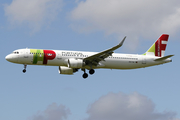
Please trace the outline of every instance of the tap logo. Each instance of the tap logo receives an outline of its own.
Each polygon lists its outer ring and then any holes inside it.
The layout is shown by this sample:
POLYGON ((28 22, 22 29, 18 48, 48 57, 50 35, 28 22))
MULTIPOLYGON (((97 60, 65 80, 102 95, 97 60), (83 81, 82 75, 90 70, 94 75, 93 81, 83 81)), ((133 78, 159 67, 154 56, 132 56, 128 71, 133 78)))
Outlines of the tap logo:
POLYGON ((155 43, 155 56, 161 57, 164 56, 165 51, 168 39, 169 35, 162 35, 155 43))
POLYGON ((166 48, 169 36, 170 35, 164 34, 162 35, 161 35, 159 39, 154 43, 144 55, 146 55, 148 53, 153 53, 153 55, 159 57, 163 57, 165 53, 166 48))
POLYGON ((46 50, 34 49, 30 49, 30 53, 33 54, 33 59, 32 63, 34 64, 38 64, 36 63, 41 62, 45 65, 47 64, 49 60, 53 60, 56 56, 56 53, 52 50, 46 50))

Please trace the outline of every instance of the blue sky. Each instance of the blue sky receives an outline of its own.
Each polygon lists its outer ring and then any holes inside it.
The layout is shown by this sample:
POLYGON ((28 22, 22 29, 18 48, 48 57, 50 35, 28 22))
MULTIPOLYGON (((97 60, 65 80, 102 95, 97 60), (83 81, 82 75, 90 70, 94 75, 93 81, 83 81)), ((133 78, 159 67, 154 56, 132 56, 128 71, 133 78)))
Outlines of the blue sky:
POLYGON ((150 120, 180 120, 180 104, 179 106, 180 97, 179 93, 180 89, 179 61, 180 27, 180 2, 177 0, 172 0, 146 1, 138 0, 135 2, 132 0, 125 1, 121 0, 71 0, 67 1, 63 0, 0 0, 0 37, 1 62, 0 97, 0 119, 11 120, 61 120, 65 119, 70 120, 109 120, 107 119, 115 120, 119 119, 134 120, 139 120, 143 119, 150 120), (125 35, 127 38, 123 46, 114 52, 121 53, 128 53, 141 54, 145 52, 162 33, 166 33, 170 35, 165 55, 176 54, 172 58, 173 62, 167 64, 140 69, 132 70, 108 70, 104 69, 96 70, 96 73, 85 80, 81 77, 84 72, 80 71, 71 76, 58 74, 58 67, 40 66, 27 66, 27 72, 24 74, 22 73, 23 65, 10 63, 5 60, 5 56, 14 50, 22 48, 39 48, 44 49, 90 51, 101 51, 109 48, 119 43, 125 35))

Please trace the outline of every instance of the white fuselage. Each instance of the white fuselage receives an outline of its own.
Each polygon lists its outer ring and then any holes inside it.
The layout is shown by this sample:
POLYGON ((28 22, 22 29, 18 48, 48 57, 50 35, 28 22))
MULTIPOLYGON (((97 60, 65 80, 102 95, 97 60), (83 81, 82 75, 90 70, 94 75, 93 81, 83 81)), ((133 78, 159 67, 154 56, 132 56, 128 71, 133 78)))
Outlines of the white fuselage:
MULTIPOLYGON (((50 50, 32 49, 18 49, 20 50, 16 50, 12 53, 6 56, 6 59, 11 62, 20 64, 29 65, 38 65, 57 66, 64 66, 68 67, 68 59, 72 59, 70 58, 77 59, 83 59, 98 53, 96 52, 89 52, 75 51, 55 50, 50 50), (54 52, 52 53, 51 51, 52 51, 54 52)), ((110 56, 99 62, 97 66, 90 66, 94 69, 100 68, 113 69, 133 69, 146 67, 150 66, 157 65, 169 62, 171 62, 171 59, 168 58, 168 59, 161 61, 153 61, 158 58, 160 57, 158 57, 145 55, 127 54, 121 54, 113 53, 112 56, 110 56)), ((84 66, 81 68, 90 69, 90 67, 88 66, 84 66)))
POLYGON ((59 73, 62 74, 71 75, 76 72, 80 69, 84 71, 83 78, 87 78, 88 74, 86 73, 86 69, 88 69, 91 75, 95 73, 95 69, 103 68, 108 69, 131 69, 142 68, 161 64, 170 62, 173 61, 169 58, 175 55, 172 55, 164 56, 165 51, 169 35, 165 34, 162 34, 158 40, 149 48, 147 52, 141 55, 133 54, 120 54, 114 53, 114 51, 122 46, 126 38, 126 37, 117 45, 106 50, 99 52, 91 52, 77 51, 55 50, 33 49, 19 49, 14 51, 10 54, 5 57, 7 61, 24 65, 23 73, 27 72, 26 71, 26 66, 29 65, 40 65, 55 66, 59 66, 59 73))

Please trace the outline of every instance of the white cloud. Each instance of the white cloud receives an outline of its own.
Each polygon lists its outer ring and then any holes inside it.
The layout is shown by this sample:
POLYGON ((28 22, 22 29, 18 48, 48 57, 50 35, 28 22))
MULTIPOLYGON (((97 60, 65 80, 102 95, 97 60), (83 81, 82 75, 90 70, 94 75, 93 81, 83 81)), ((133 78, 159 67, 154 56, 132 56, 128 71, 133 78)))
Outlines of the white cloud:
POLYGON ((67 108, 63 105, 59 105, 59 106, 55 103, 53 103, 47 107, 47 109, 42 112, 39 112, 28 120, 62 120, 67 119, 68 115, 69 115, 71 114, 69 109, 67 108))
MULTIPOLYGON (((180 119, 176 117, 176 113, 174 112, 170 112, 166 111, 162 112, 158 112, 155 108, 155 104, 148 98, 147 97, 136 92, 133 93, 128 95, 120 92, 118 93, 108 93, 108 94, 101 97, 89 106, 87 111, 88 117, 83 120, 180 120, 180 119)), ((68 117, 71 113, 70 109, 63 105, 58 105, 55 103, 53 103, 48 106, 46 110, 37 112, 34 116, 31 117, 27 120, 61 120, 68 119, 68 117)))
MULTIPOLYGON (((138 42, 139 37, 149 38, 159 37, 162 33, 175 34, 177 33, 180 27, 180 4, 179 0, 153 0, 155 1, 149 0, 135 0, 137 1, 131 0, 88 0, 84 1, 80 1, 75 9, 71 11, 70 17, 73 22, 70 26, 76 31, 83 33, 88 33, 98 31, 104 31, 108 35, 116 35, 122 39, 126 34, 128 37, 129 44, 133 42, 133 44, 138 42)), ((130 45, 129 48, 134 46, 130 45)))
POLYGON ((177 8, 175 12, 165 19, 163 21, 160 27, 160 29, 168 31, 169 30, 171 30, 171 33, 176 33, 177 31, 178 29, 179 31, 180 25, 180 7, 178 8, 177 8))
POLYGON ((147 97, 137 93, 135 93, 128 95, 121 93, 110 93, 100 98, 91 105, 90 104, 88 111, 86 112, 90 115, 89 116, 86 120, 180 120, 180 119, 176 118, 176 113, 172 112, 165 112, 161 113, 156 111, 154 103, 149 99, 147 97))
POLYGON ((29 26, 35 32, 39 30, 43 25, 51 23, 55 18, 57 15, 60 10, 61 12, 62 4, 62 0, 13 0, 11 4, 9 5, 5 5, 4 11, 5 9, 5 14, 10 22, 14 25, 20 25, 25 24, 29 26))

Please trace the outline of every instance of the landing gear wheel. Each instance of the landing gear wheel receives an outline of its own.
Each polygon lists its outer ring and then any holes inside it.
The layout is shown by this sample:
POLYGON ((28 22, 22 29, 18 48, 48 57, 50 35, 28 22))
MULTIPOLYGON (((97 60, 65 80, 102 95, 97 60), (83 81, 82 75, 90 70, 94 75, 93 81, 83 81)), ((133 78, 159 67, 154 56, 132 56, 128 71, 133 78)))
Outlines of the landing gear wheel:
POLYGON ((83 76, 84 79, 88 77, 88 74, 86 73, 84 73, 83 76))
POLYGON ((28 66, 24 64, 23 74, 24 73, 26 72, 26 67, 28 66))
POLYGON ((23 73, 27 72, 26 71, 26 69, 23 69, 23 73))
POLYGON ((90 69, 89 71, 89 75, 90 73, 91 75, 95 73, 95 70, 94 69, 90 69))

